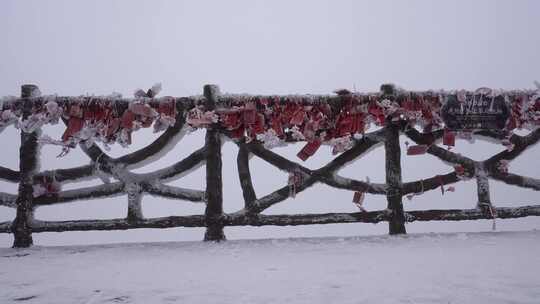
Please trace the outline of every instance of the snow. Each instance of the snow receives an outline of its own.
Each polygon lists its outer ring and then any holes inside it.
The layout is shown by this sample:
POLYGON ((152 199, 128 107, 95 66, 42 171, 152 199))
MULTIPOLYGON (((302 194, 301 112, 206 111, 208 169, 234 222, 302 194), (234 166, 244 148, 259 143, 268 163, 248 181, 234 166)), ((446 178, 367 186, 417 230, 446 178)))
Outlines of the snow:
POLYGON ((229 241, 222 243, 182 242, 55 247, 36 247, 19 250, 5 248, 0 250, 0 303, 257 303, 512 303, 537 303, 540 295, 540 231, 517 232, 431 234, 416 234, 404 236, 390 236, 249 240, 229 241))

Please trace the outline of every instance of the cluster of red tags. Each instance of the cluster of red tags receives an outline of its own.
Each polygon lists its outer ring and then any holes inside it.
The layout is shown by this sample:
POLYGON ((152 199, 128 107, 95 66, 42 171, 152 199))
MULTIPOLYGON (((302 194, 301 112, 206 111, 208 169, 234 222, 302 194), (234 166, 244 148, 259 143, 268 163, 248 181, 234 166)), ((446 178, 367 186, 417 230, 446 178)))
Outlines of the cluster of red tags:
MULTIPOLYGON (((444 127, 440 113, 442 105, 450 94, 433 92, 417 93, 400 92, 397 96, 387 98, 384 94, 353 94, 346 90, 339 90, 336 97, 324 96, 228 96, 221 97, 217 110, 207 112, 202 104, 194 107, 187 115, 188 124, 196 128, 213 125, 225 130, 231 138, 283 141, 291 140, 308 142, 296 155, 304 161, 316 153, 322 144, 327 144, 333 146, 333 153, 340 153, 351 147, 355 138, 360 138, 371 125, 383 126, 389 121, 407 121, 410 126, 419 126, 427 133, 444 127)), ((68 126, 62 137, 62 142, 69 146, 94 137, 107 143, 118 142, 124 145, 131 144, 131 132, 142 127, 150 127, 153 123, 156 131, 162 130, 174 123, 177 114, 176 109, 176 98, 155 98, 161 87, 155 86, 146 92, 140 90, 135 93, 136 99, 120 108, 114 98, 86 97, 65 99, 57 104, 54 99, 43 106, 37 107, 27 120, 38 120, 51 109, 59 109, 68 126)), ((511 108, 510 118, 504 130, 510 133, 514 128, 533 127, 540 125, 540 95, 534 95, 530 92, 508 92, 511 108)), ((8 102, 4 102, 0 110, 0 126, 21 118, 21 109, 11 109, 8 102)), ((454 146, 456 133, 446 129, 442 143, 450 147, 454 146)), ((429 147, 425 145, 408 146, 408 155, 417 155, 425 153, 429 147)))
MULTIPOLYGON (((445 127, 440 114, 445 96, 433 93, 400 95, 391 100, 382 95, 356 95, 344 90, 337 91, 340 103, 331 107, 329 99, 305 96, 277 96, 257 97, 241 96, 226 98, 222 102, 228 106, 205 112, 203 105, 189 111, 187 123, 196 128, 216 124, 227 131, 229 136, 234 139, 244 138, 248 141, 255 139, 262 141, 278 142, 289 139, 308 142, 296 155, 304 161, 314 155, 323 144, 332 145, 334 154, 345 151, 352 146, 355 138, 360 138, 371 125, 383 126, 389 121, 406 121, 411 126, 419 125, 426 133, 445 127)), ((534 101, 525 102, 529 97, 515 97, 512 106, 511 116, 505 129, 510 134, 513 129, 525 126, 540 126, 540 96, 534 101)), ((450 148, 454 146, 457 132, 444 129, 443 144, 450 148)), ((408 146, 407 155, 419 155, 427 152, 429 145, 408 146)), ((461 138, 471 137, 473 133, 459 132, 461 138)), ((503 140, 503 144, 511 146, 508 140, 503 140)))
MULTIPOLYGON (((201 127, 218 122, 231 138, 236 139, 245 137, 248 141, 272 137, 278 141, 286 140, 288 134, 295 140, 308 142, 297 155, 301 159, 305 161, 317 151, 323 143, 335 138, 340 138, 357 134, 361 134, 365 131, 368 121, 367 114, 362 112, 353 103, 346 103, 337 113, 325 102, 307 104, 302 98, 295 98, 269 97, 267 98, 251 98, 244 102, 236 102, 229 108, 221 108, 209 113, 197 108, 189 112, 187 122, 194 127, 201 127)), ((343 152, 336 148, 333 153, 343 152)))
POLYGON ((341 89, 338 93, 339 105, 332 107, 326 99, 317 100, 310 97, 297 96, 285 97, 233 97, 229 100, 224 99, 224 103, 228 104, 227 108, 219 108, 214 111, 205 112, 202 106, 194 108, 189 112, 187 122, 195 128, 202 127, 217 123, 228 132, 229 137, 236 139, 245 137, 249 141, 255 139, 263 140, 273 136, 278 142, 291 138, 298 141, 307 141, 306 145, 298 152, 297 156, 304 161, 316 153, 322 144, 332 145, 334 154, 342 152, 351 147, 354 139, 362 136, 372 123, 378 126, 384 126, 388 119, 394 121, 404 119, 412 123, 418 123, 432 127, 436 127, 443 124, 438 114, 432 114, 439 111, 441 104, 439 96, 435 94, 411 96, 403 100, 392 101, 381 95, 357 95, 341 89))
MULTIPOLYGON (((195 106, 187 115, 187 123, 196 128, 214 126, 221 128, 232 138, 239 139, 282 142, 290 139, 308 142, 296 155, 304 161, 314 155, 323 144, 332 145, 334 154, 343 152, 352 147, 355 138, 361 137, 371 124, 383 126, 389 121, 407 121, 410 126, 419 125, 426 133, 444 127, 440 114, 446 93, 437 93, 433 92, 400 94, 388 100, 383 94, 353 94, 346 90, 340 90, 337 97, 289 96, 278 96, 256 97, 244 96, 220 97, 220 103, 215 111, 206 111, 203 105, 195 106)), ((118 142, 123 145, 129 145, 131 141, 131 133, 135 130, 153 125, 155 130, 159 131, 173 125, 177 114, 175 97, 155 98, 160 89, 158 85, 145 92, 140 90, 135 93, 136 99, 120 108, 114 99, 86 97, 64 100, 61 104, 51 101, 35 110, 28 120, 46 121, 47 117, 60 114, 67 123, 67 128, 62 136, 61 144, 70 148, 80 142, 97 139, 107 143, 118 142)), ((512 93, 510 117, 505 130, 510 134, 513 129, 540 125, 540 94, 533 95, 529 92, 519 93, 512 93)), ((9 108, 9 103, 4 103, 0 109, 0 126, 21 119, 21 110, 9 108)), ((456 133, 461 137, 472 137, 471 133, 453 131, 444 129, 443 144, 450 148, 455 145, 456 133)), ((407 149, 407 155, 421 155, 428 151, 430 145, 409 145, 407 149)), ((297 174, 289 182, 291 189, 290 193, 294 196, 302 176, 297 174)), ((359 192, 354 194, 354 202, 361 206, 365 194, 359 192)), ((502 142, 510 150, 514 147, 507 137, 502 142)), ((501 172, 507 171, 507 163, 502 162, 498 165, 501 172)), ((456 168, 456 174, 464 176, 463 168, 456 168)), ((453 191, 450 186, 446 191, 453 191)), ((441 192, 445 190, 441 184, 441 192)))
POLYGON ((74 103, 67 106, 67 128, 62 136, 62 141, 72 145, 77 143, 77 139, 81 138, 81 131, 85 128, 95 131, 91 136, 97 136, 105 143, 117 141, 123 144, 127 145, 131 144, 131 134, 135 129, 151 127, 153 123, 156 132, 160 131, 174 124, 177 112, 175 103, 173 98, 162 98, 158 103, 150 103, 136 102, 129 104, 128 108, 122 112, 117 109, 113 103, 92 101, 92 97, 80 103, 74 103))
MULTIPOLYGON (((428 150, 430 145, 425 144, 415 145, 411 145, 410 146, 408 142, 405 142, 407 149, 407 155, 421 155, 425 154, 428 150)), ((450 149, 455 146, 456 135, 456 131, 451 131, 447 129, 444 129, 443 134, 443 145, 447 146, 449 150, 450 149)))

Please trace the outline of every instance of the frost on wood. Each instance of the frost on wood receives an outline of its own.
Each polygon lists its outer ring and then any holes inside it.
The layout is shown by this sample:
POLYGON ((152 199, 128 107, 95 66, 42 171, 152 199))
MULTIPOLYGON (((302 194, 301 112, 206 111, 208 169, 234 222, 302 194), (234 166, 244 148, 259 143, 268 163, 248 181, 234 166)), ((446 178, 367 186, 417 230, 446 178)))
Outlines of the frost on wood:
MULTIPOLYGON (((242 226, 246 225, 257 226, 273 225, 282 226, 317 224, 352 223, 376 223, 390 220, 391 213, 387 210, 350 213, 301 214, 289 215, 251 215, 242 213, 225 215, 219 219, 220 223, 225 226, 242 226)), ((91 230, 122 230, 138 228, 161 228, 184 227, 205 227, 205 220, 203 215, 195 215, 191 216, 174 216, 145 219, 135 222, 130 222, 125 219, 96 220, 60 221, 49 221, 49 222, 34 220, 31 225, 34 232, 86 231, 91 230)), ((457 221, 468 220, 491 219, 490 216, 478 209, 466 209, 464 210, 420 210, 407 212, 405 217, 408 222, 421 221, 457 221)), ((494 208, 498 218, 506 219, 530 216, 540 216, 540 206, 523 206, 512 208, 494 208)), ((7 232, 10 223, 0 223, 0 232, 7 232)))
POLYGON ((74 231, 107 230, 124 230, 138 228, 161 228, 184 227, 204 227, 204 216, 200 215, 194 215, 192 216, 174 216, 148 219, 144 219, 136 221, 130 221, 126 219, 94 220, 62 221, 34 221, 32 229, 36 232, 51 232, 74 231))
POLYGON ((43 106, 37 107, 29 118, 23 122, 20 110, 21 98, 4 98, 2 103, 0 125, 4 125, 14 121, 26 130, 49 123, 55 123, 60 117, 67 122, 67 129, 61 141, 55 143, 70 147, 82 141, 110 143, 131 144, 131 132, 140 128, 153 126, 156 131, 171 127, 181 118, 187 116, 189 126, 197 128, 205 128, 212 124, 233 139, 259 140, 268 148, 293 140, 317 141, 334 147, 334 152, 339 153, 351 148, 351 139, 361 137, 370 126, 386 126, 390 122, 402 121, 411 126, 417 126, 428 131, 442 130, 445 126, 440 113, 449 100, 458 100, 474 105, 491 98, 502 99, 512 111, 510 119, 503 131, 509 133, 516 129, 536 130, 540 122, 540 93, 536 90, 517 90, 503 91, 484 88, 474 91, 433 91, 419 92, 398 90, 391 86, 385 86, 392 95, 388 95, 383 91, 376 93, 352 93, 346 90, 336 91, 337 95, 293 95, 277 96, 225 95, 215 98, 216 108, 208 108, 207 97, 156 97, 161 86, 155 85, 147 91, 138 90, 133 99, 124 99, 117 95, 103 96, 62 97, 56 96, 32 97, 32 101, 43 106))
POLYGON ((249 164, 249 152, 245 145, 239 145, 239 151, 237 157, 237 165, 239 178, 244 200, 244 205, 246 210, 251 211, 254 203, 257 198, 252 182, 249 164))
POLYGON ((145 180, 152 180, 157 178, 163 181, 170 181, 175 180, 189 174, 197 169, 204 164, 205 160, 206 153, 206 146, 195 151, 185 158, 168 167, 161 169, 155 171, 150 173, 141 174, 145 180))
POLYGON ((388 209, 392 211, 389 222, 389 228, 390 234, 402 234, 406 233, 405 226, 405 220, 402 201, 403 191, 402 187, 401 166, 401 155, 399 141, 399 129, 397 125, 390 125, 386 127, 387 134, 385 142, 385 165, 387 189, 386 194, 388 203, 387 205, 388 209))
POLYGON ((135 183, 130 183, 125 186, 125 190, 127 194, 128 202, 128 212, 127 217, 128 221, 135 221, 139 220, 143 218, 142 207, 142 189, 140 185, 135 183))
POLYGON ((16 208, 17 204, 16 203, 17 196, 15 195, 2 192, 0 192, 0 206, 3 206, 12 208, 16 208))
MULTIPOLYGON (((34 177, 38 171, 39 159, 38 161, 39 151, 39 145, 37 141, 40 133, 40 126, 38 124, 35 128, 21 131, 20 157, 19 164, 20 179, 16 204, 16 216, 11 226, 12 232, 14 235, 14 240, 13 247, 28 247, 32 245, 33 241, 30 224, 33 219, 33 191, 34 177)), ((40 94, 39 89, 33 85, 23 85, 21 95, 23 99, 22 116, 23 121, 30 121, 28 118, 34 115, 32 111, 33 104, 30 98, 35 97, 40 94)))
POLYGON ((441 175, 437 175, 433 177, 412 182, 407 182, 403 184, 403 195, 411 194, 412 193, 417 194, 421 194, 427 191, 433 190, 445 185, 452 184, 461 180, 455 172, 445 174, 441 175))
MULTIPOLYGON (((206 201, 207 203, 205 211, 206 230, 204 238, 205 241, 221 241, 226 239, 223 231, 223 226, 219 219, 223 216, 223 195, 222 172, 222 160, 221 153, 222 143, 220 135, 216 127, 217 122, 212 122, 206 132, 205 139, 205 145, 207 149, 206 160, 206 201)), ((204 95, 206 99, 206 108, 211 111, 215 110, 219 94, 219 88, 215 85, 204 85, 204 95)))
POLYGON ((90 159, 90 163, 78 167, 38 172, 37 159, 22 163, 19 171, 0 167, 0 179, 20 184, 18 196, 0 193, 0 205, 25 210, 14 222, 0 223, 0 231, 9 232, 20 226, 27 236, 30 232, 182 227, 207 227, 205 240, 224 241, 223 226, 240 225, 293 225, 389 221, 391 234, 405 233, 404 222, 436 220, 470 220, 496 217, 507 218, 540 215, 538 205, 515 208, 492 208, 489 199, 488 178, 540 191, 540 180, 511 173, 509 162, 540 140, 540 95, 535 91, 496 91, 483 88, 474 92, 409 92, 384 85, 380 93, 353 94, 345 90, 338 90, 336 95, 323 96, 303 95, 272 96, 220 95, 217 86, 205 86, 205 96, 185 97, 156 97, 161 87, 156 85, 146 91, 138 90, 133 99, 122 99, 119 95, 68 97, 30 95, 25 98, 4 98, 0 108, 0 130, 11 124, 21 129, 23 136, 38 134, 41 126, 62 120, 66 125, 66 130, 61 140, 42 137, 41 141, 62 145, 66 151, 78 144, 90 159), (261 215, 262 211, 289 198, 306 190, 317 182, 362 194, 386 195, 388 203, 386 210, 369 212, 283 215, 261 215), (486 97, 502 99, 511 109, 510 121, 501 129, 448 130, 441 117, 441 108, 450 100, 484 102, 486 97), (46 222, 32 220, 32 211, 39 206, 116 196, 127 195, 128 214, 123 219, 46 222), (460 210, 431 210, 403 212, 403 195, 417 195, 475 176, 478 182, 478 200, 483 207, 489 205, 490 213, 480 209, 460 210), (415 144, 425 146, 425 152, 453 167, 454 171, 415 181, 401 181, 399 135, 405 133, 415 144), (225 140, 233 141, 240 147, 237 159, 239 177, 244 199, 244 208, 231 214, 223 213, 221 149, 225 140), (149 195, 206 204, 205 215, 144 219, 141 209, 142 195, 149 195), (385 148, 386 162, 386 183, 376 183, 340 176, 337 172, 382 144, 385 148), (131 172, 161 157, 172 149, 188 130, 197 128, 206 130, 206 145, 168 167, 142 174, 131 172), (257 198, 251 179, 249 160, 253 154, 279 169, 294 177, 269 194, 257 198), (456 137, 471 140, 477 137, 502 144, 505 150, 483 161, 476 161, 452 151, 456 137), (95 143, 130 145, 135 130, 153 126, 156 132, 166 130, 146 147, 117 158, 110 157, 95 143), (206 164, 206 191, 169 186, 164 183, 184 176, 206 164), (316 153, 321 145, 331 145, 335 158, 318 169, 310 169, 300 163, 316 153), (297 141, 306 142, 298 154, 300 161, 286 158, 268 149, 297 141), (100 185, 62 191, 59 185, 98 177, 104 182, 100 185), (512 131, 521 128, 532 130, 527 136, 518 136, 512 131), (377 126, 377 131, 366 133, 369 126, 377 126), (57 187, 48 188, 54 182, 57 187))
POLYGON ((345 189, 355 191, 359 191, 372 194, 386 194, 388 189, 387 185, 385 184, 366 182, 360 181, 353 179, 345 178, 335 173, 330 176, 323 176, 321 179, 322 182, 330 186, 341 189, 345 189))
POLYGON ((108 197, 116 196, 122 194, 124 190, 124 183, 119 182, 112 183, 101 185, 69 190, 62 191, 54 195, 47 196, 43 196, 35 199, 34 202, 35 206, 58 204, 59 203, 65 203, 80 200, 94 199, 108 197))
POLYGON ((19 172, 11 169, 0 166, 0 179, 10 182, 19 182, 19 172))
POLYGON ((478 203, 478 207, 482 208, 486 206, 491 207, 491 203, 489 187, 489 181, 487 177, 487 172, 484 167, 484 163, 479 163, 476 167, 476 179, 477 183, 478 203))
POLYGON ((187 189, 173 186, 166 185, 159 183, 145 183, 145 188, 148 193, 154 195, 158 195, 166 198, 179 199, 194 202, 205 202, 206 198, 205 192, 200 190, 187 189))
POLYGON ((498 173, 497 172, 490 174, 492 178, 506 183, 510 185, 515 185, 520 187, 529 188, 535 190, 540 191, 540 179, 528 177, 521 176, 516 174, 508 173, 498 173))
POLYGON ((11 233, 11 222, 0 222, 0 233, 11 233))

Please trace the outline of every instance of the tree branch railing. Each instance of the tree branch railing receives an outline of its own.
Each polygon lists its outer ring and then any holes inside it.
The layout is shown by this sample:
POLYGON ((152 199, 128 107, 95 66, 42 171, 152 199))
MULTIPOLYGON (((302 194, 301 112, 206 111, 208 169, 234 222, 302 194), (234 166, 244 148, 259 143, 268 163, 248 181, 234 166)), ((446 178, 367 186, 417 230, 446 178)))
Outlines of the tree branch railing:
MULTIPOLYGON (((256 226, 272 225, 283 226, 341 223, 371 223, 388 222, 390 235, 406 233, 405 223, 419 221, 452 221, 540 216, 540 204, 511 208, 494 208, 489 195, 489 178, 511 185, 540 191, 540 180, 507 172, 500 168, 501 161, 513 160, 540 140, 540 129, 535 129, 525 136, 512 135, 508 139, 513 147, 482 161, 476 161, 438 146, 443 134, 443 129, 422 133, 403 121, 389 121, 379 129, 352 140, 352 146, 318 169, 310 169, 272 151, 255 139, 233 138, 238 147, 237 168, 245 207, 233 213, 224 213, 223 208, 221 154, 222 136, 231 136, 231 132, 214 122, 207 126, 205 145, 181 160, 167 167, 146 173, 135 173, 131 170, 143 165, 174 148, 185 132, 188 113, 201 104, 209 111, 221 109, 231 96, 220 97, 217 86, 206 85, 203 96, 192 98, 175 98, 175 121, 156 139, 146 147, 117 158, 110 157, 98 145, 82 142, 78 145, 90 159, 90 163, 78 167, 38 172, 37 165, 39 128, 30 132, 21 131, 20 164, 19 171, 0 166, 0 180, 19 184, 18 194, 0 193, 0 206, 16 208, 17 214, 13 221, 0 223, 0 233, 14 233, 14 247, 27 247, 33 244, 32 232, 47 232, 102 230, 121 230, 143 228, 206 227, 205 241, 225 241, 224 226, 256 226), (387 199, 387 208, 378 211, 341 213, 278 215, 265 215, 261 212, 289 198, 292 186, 296 196, 317 183, 321 183, 335 188, 375 195, 384 195, 387 199), (45 221, 34 219, 33 212, 38 207, 82 200, 100 199, 127 194, 129 210, 124 218, 97 220, 45 221), (430 191, 468 178, 476 178, 478 188, 477 207, 473 209, 453 210, 430 210, 404 211, 402 197, 430 191), (403 182, 401 176, 401 150, 398 139, 402 133, 418 145, 427 145, 426 152, 448 164, 463 167, 463 172, 453 171, 420 180, 403 182), (384 183, 376 183, 340 176, 338 170, 378 146, 383 146, 385 150, 386 179, 384 183), (145 218, 140 204, 144 195, 206 204, 205 214, 200 215, 145 218), (298 179, 263 196, 257 196, 252 180, 249 163, 252 155, 298 179), (97 177, 102 178, 102 184, 34 197, 33 186, 46 178, 64 184, 97 177), (166 185, 168 181, 180 178, 202 165, 206 165, 206 190, 198 190, 166 185), (116 182, 109 182, 102 177, 115 178, 116 182)), ((21 91, 22 117, 30 117, 32 107, 44 101, 35 99, 37 87, 25 84, 21 91)), ((507 137, 498 130, 477 130, 472 134, 484 139, 501 141, 507 137)), ((344 107, 346 99, 339 97, 314 97, 318 102, 334 108, 344 107)), ((290 132, 284 134, 284 142, 294 142, 299 139, 290 132)), ((117 100, 118 106, 125 110, 130 107, 130 100, 117 100)), ((70 98, 57 98, 58 103, 70 103, 70 98)), ((391 100, 395 99, 391 92, 381 92, 391 100)))

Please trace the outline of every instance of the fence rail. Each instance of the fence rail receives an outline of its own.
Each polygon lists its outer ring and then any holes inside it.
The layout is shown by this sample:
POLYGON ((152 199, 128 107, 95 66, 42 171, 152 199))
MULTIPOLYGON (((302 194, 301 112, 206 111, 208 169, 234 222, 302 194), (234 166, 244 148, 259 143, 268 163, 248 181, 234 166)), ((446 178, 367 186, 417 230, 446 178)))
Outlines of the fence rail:
MULTIPOLYGON (((0 180, 19 184, 17 195, 0 192, 0 205, 17 209, 16 218, 11 222, 0 223, 0 233, 14 233, 14 247, 27 247, 32 245, 32 232, 86 231, 91 230, 121 230, 139 228, 207 227, 204 239, 212 241, 225 240, 224 226, 302 225, 363 222, 368 223, 389 222, 389 234, 406 234, 405 223, 417 221, 452 221, 540 216, 540 204, 513 208, 496 208, 492 206, 489 191, 489 178, 511 185, 540 190, 540 180, 506 172, 500 167, 501 161, 511 161, 540 140, 540 129, 535 128, 527 135, 506 137, 498 130, 475 130, 473 135, 494 140, 507 140, 513 147, 482 161, 476 161, 436 145, 446 135, 443 129, 427 132, 420 132, 403 119, 387 119, 383 127, 352 141, 352 146, 323 166, 314 170, 274 153, 259 141, 244 137, 232 136, 238 146, 237 167, 244 200, 244 208, 229 214, 223 212, 221 142, 221 136, 231 136, 231 132, 213 119, 206 127, 205 145, 171 166, 148 173, 135 173, 130 170, 172 148, 180 140, 190 112, 200 104, 208 111, 232 107, 231 103, 225 106, 216 86, 206 84, 203 97, 191 98, 175 98, 175 120, 159 137, 146 147, 117 158, 110 157, 98 145, 82 142, 79 146, 91 160, 91 164, 68 169, 61 169, 37 172, 40 128, 21 131, 20 161, 19 171, 0 167, 0 180), (261 212, 289 198, 293 187, 295 196, 316 183, 322 183, 335 188, 387 197, 387 208, 379 211, 348 213, 277 215, 263 215, 261 212), (81 200, 105 198, 127 194, 128 210, 125 218, 101 220, 45 221, 34 219, 33 212, 37 207, 81 200), (459 181, 465 177, 476 179, 478 191, 477 208, 460 210, 423 210, 404 212, 402 200, 403 196, 430 191, 459 181), (453 171, 416 181, 403 182, 401 176, 401 150, 398 139, 403 134, 418 145, 425 145, 427 153, 445 162, 459 166, 463 171, 453 171), (336 171, 378 145, 384 146, 386 179, 384 184, 366 182, 338 175, 336 171), (142 213, 141 202, 143 194, 205 204, 206 208, 204 215, 145 218, 142 213), (288 172, 294 181, 264 196, 258 198, 252 184, 249 162, 250 155, 255 155, 280 170, 288 172), (118 181, 72 190, 60 191, 44 195, 34 195, 34 187, 44 180, 53 180, 59 183, 75 182, 99 174, 113 177, 118 181), (206 165, 206 189, 187 189, 164 184, 164 182, 181 177, 193 169, 206 165)), ((42 108, 46 100, 37 98, 38 87, 25 84, 20 98, 11 102, 12 111, 20 110, 23 120, 31 119, 37 103, 42 108)), ((346 96, 340 95, 322 100, 336 108, 344 107, 346 96)), ((130 101, 117 100, 121 112, 130 108, 130 101)), ((299 140, 289 133, 282 135, 285 141, 299 140)), ((70 98, 56 98, 60 102, 70 103, 70 98)), ((396 93, 384 91, 380 94, 392 97, 396 93)), ((148 92, 149 103, 156 102, 148 92)), ((63 119, 69 129, 70 121, 63 119)))

